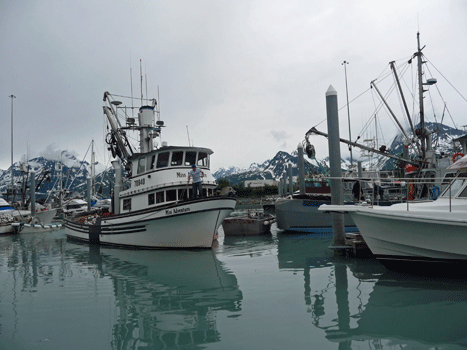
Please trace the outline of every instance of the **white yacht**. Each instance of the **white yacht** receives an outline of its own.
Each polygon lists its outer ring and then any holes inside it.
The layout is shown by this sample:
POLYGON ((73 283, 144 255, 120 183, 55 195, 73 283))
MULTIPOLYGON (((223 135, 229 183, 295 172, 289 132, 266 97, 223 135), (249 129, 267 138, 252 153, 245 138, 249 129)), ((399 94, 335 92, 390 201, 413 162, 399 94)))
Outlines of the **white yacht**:
POLYGON ((107 213, 100 216, 96 213, 65 220, 66 233, 68 237, 100 244, 148 248, 211 248, 214 237, 223 220, 235 209, 236 199, 230 196, 215 196, 216 182, 210 171, 210 157, 213 152, 209 148, 182 146, 168 146, 166 142, 162 142, 160 147, 155 147, 154 138, 159 137, 164 124, 156 114, 156 100, 151 100, 152 104, 139 107, 138 124, 134 118, 125 115, 125 126, 121 125, 116 113, 127 110, 120 106, 121 102, 112 100, 113 96, 106 92, 104 96, 104 108, 111 130, 107 139, 112 156, 119 158, 112 163, 116 171, 116 176, 111 214, 107 213), (188 181, 188 174, 193 164, 203 171, 203 196, 196 198, 192 196, 191 185, 188 181), (128 132, 139 132, 139 152, 134 151, 127 139, 128 132), (122 165, 126 175, 125 188, 122 180, 122 165))
POLYGON ((412 270, 425 273, 443 274, 456 271, 455 267, 462 265, 467 265, 467 170, 467 156, 450 166, 451 169, 460 168, 459 172, 442 193, 438 200, 418 201, 409 201, 386 207, 362 205, 347 206, 333 205, 322 205, 319 211, 348 213, 356 224, 363 238, 372 252, 379 261, 389 268, 405 271, 412 270))

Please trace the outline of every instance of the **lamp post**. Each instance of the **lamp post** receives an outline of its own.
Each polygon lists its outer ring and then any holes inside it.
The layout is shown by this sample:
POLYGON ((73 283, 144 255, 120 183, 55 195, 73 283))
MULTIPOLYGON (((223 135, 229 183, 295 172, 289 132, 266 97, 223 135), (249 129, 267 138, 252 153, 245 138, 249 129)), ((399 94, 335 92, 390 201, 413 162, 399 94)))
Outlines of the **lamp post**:
POLYGON ((11 187, 12 199, 13 197, 13 183, 14 185, 13 178, 13 99, 17 97, 13 95, 8 96, 11 98, 11 187))
MULTIPOLYGON (((346 92, 347 106, 348 117, 349 133, 349 141, 352 141, 351 132, 350 116, 349 107, 348 91, 347 80, 346 65, 350 63, 346 61, 345 61, 341 64, 344 65, 345 77, 346 92)), ((353 165, 352 147, 349 145, 350 154, 351 166, 353 165)))

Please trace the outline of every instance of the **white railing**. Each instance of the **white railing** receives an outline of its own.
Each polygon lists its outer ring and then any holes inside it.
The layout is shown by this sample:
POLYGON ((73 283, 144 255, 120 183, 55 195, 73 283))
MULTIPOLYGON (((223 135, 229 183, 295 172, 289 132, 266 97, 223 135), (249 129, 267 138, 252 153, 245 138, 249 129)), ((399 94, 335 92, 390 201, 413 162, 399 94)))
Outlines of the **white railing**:
POLYGON ((451 202, 451 184, 455 178, 390 178, 368 179, 354 178, 350 179, 346 177, 339 178, 325 177, 329 180, 338 180, 342 181, 343 195, 344 201, 351 202, 359 202, 370 206, 377 205, 385 205, 397 203, 407 203, 407 210, 409 210, 409 204, 424 201, 432 201, 440 197, 445 189, 449 188, 446 197, 449 197, 449 204, 450 212, 452 207, 451 202), (360 184, 361 194, 356 199, 354 186, 357 182, 360 184))

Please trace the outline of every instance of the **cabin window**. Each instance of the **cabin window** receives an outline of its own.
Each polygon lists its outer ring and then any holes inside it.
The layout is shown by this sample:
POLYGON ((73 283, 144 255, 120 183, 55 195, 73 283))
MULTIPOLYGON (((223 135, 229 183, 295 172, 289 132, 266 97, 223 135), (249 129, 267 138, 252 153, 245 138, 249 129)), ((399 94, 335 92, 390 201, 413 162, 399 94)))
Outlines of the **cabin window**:
POLYGON ((150 169, 154 169, 155 162, 156 156, 156 155, 152 155, 152 156, 148 158, 148 164, 147 168, 148 170, 150 169))
POLYGON ((185 189, 178 189, 178 199, 181 200, 186 200, 187 198, 187 190, 185 189))
POLYGON ((196 152, 194 152, 188 151, 190 152, 186 152, 185 163, 183 163, 187 166, 190 166, 194 164, 195 164, 196 160, 196 152))
POLYGON ((172 155, 171 166, 178 166, 182 165, 183 159, 183 152, 181 151, 176 151, 178 152, 173 152, 172 155))
POLYGON ((167 190, 166 193, 166 199, 167 203, 169 201, 176 201, 177 198, 176 197, 177 193, 176 195, 176 190, 174 189, 172 190, 167 190))
POLYGON ((155 204, 155 195, 154 193, 150 193, 148 196, 148 205, 152 205, 155 204))
POLYGON ((465 180, 464 178, 456 178, 452 183, 445 191, 442 195, 442 197, 446 197, 453 196, 458 192, 463 185, 465 180))
POLYGON ((458 197, 461 198, 467 198, 467 187, 465 187, 459 195, 458 197))
POLYGON ((197 164, 198 166, 209 167, 209 158, 207 153, 203 152, 200 152, 199 151, 197 164))
POLYGON ((146 159, 144 158, 140 158, 138 161, 137 175, 138 174, 140 174, 145 172, 146 168, 145 169, 146 164, 144 163, 146 163, 146 159))
POLYGON ((158 153, 157 164, 157 168, 161 168, 166 167, 168 166, 169 156, 169 152, 158 153))
POLYGON ((164 192, 162 191, 158 191, 160 192, 156 192, 156 203, 163 203, 164 201, 164 192))
POLYGON ((123 202, 123 210, 131 211, 131 198, 127 198, 129 199, 124 199, 123 202))

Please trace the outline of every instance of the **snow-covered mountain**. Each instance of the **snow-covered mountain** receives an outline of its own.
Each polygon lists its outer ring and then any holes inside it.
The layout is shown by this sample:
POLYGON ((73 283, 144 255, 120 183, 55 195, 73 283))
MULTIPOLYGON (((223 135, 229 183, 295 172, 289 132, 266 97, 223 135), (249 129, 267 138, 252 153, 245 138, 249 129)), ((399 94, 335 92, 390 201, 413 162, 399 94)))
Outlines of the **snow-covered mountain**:
MULTIPOLYGON (((73 155, 64 151, 60 160, 52 159, 48 159, 42 156, 25 161, 13 163, 13 166, 6 170, 0 170, 0 189, 1 193, 6 193, 11 184, 11 176, 13 168, 13 182, 14 186, 18 191, 25 186, 29 186, 31 173, 35 172, 36 186, 39 186, 36 195, 39 201, 47 197, 60 188, 60 176, 59 165, 62 164, 62 171, 61 175, 62 183, 62 189, 70 193, 80 194, 84 196, 87 178, 90 174, 90 165, 88 162, 79 160, 73 155)), ((111 182, 113 184, 114 174, 113 168, 106 171, 102 164, 95 162, 95 168, 97 174, 95 178, 96 188, 96 192, 101 186, 103 197, 110 193, 111 182)))
MULTIPOLYGON (((264 162, 260 165, 255 163, 247 169, 240 169, 236 167, 231 167, 227 169, 222 168, 215 171, 213 175, 217 179, 226 179, 232 184, 237 184, 246 180, 263 179, 272 179, 279 180, 287 170, 288 164, 292 163, 292 172, 293 176, 298 176, 298 164, 297 151, 295 150, 290 153, 280 151, 271 159, 264 162)), ((425 122, 425 127, 433 132, 432 137, 433 148, 438 156, 453 154, 461 149, 455 146, 453 140, 465 134, 465 132, 445 125, 425 122)), ((363 168, 369 168, 371 162, 371 165, 383 170, 393 169, 397 167, 397 161, 386 157, 373 155, 374 160, 365 159, 361 159, 363 168)), ((400 156, 403 152, 404 147, 402 135, 397 135, 393 140, 387 150, 391 154, 400 156)), ((318 172, 323 172, 315 161, 311 161, 305 155, 306 168, 318 172)), ((323 169, 329 170, 329 157, 317 160, 323 169)), ((346 170, 351 166, 350 158, 345 159, 341 159, 342 169, 346 170)), ((358 159, 354 159, 354 164, 357 160, 358 159)))
MULTIPOLYGON (((59 173, 56 169, 56 165, 63 164, 62 187, 70 192, 85 193, 86 181, 90 171, 90 166, 88 162, 79 160, 73 155, 65 151, 61 155, 61 160, 40 157, 31 159, 27 162, 28 170, 36 173, 36 185, 42 176, 44 179, 38 191, 44 194, 59 187, 59 173)), ((232 184, 238 184, 248 180, 263 179, 272 179, 279 180, 288 170, 288 164, 292 164, 292 176, 298 176, 298 164, 297 149, 290 152, 278 151, 272 158, 261 163, 253 163, 247 168, 242 169, 235 166, 218 169, 212 173, 217 180, 222 179, 228 180, 232 184)), ((439 124, 426 123, 426 127, 432 131, 433 144, 437 154, 451 155, 461 150, 454 147, 453 139, 462 136, 465 132, 439 124)), ((110 168, 106 170, 102 164, 96 163, 96 191, 101 190, 103 196, 108 196, 114 180, 114 170, 110 168)), ((320 173, 329 169, 329 157, 317 160, 310 160, 305 155, 306 171, 320 173)), ((5 193, 11 182, 11 167, 6 170, 0 169, 0 192, 5 193)), ((22 184, 25 166, 18 162, 13 165, 14 184, 19 188, 22 184)), ((401 136, 396 136, 388 148, 391 154, 400 155, 404 149, 403 140, 401 136)), ((385 157, 380 157, 376 167, 383 169, 393 169, 397 166, 397 162, 385 157)), ((347 170, 350 164, 350 159, 342 159, 342 169, 347 170)), ((368 162, 363 159, 362 164, 364 168, 369 166, 368 162)))

